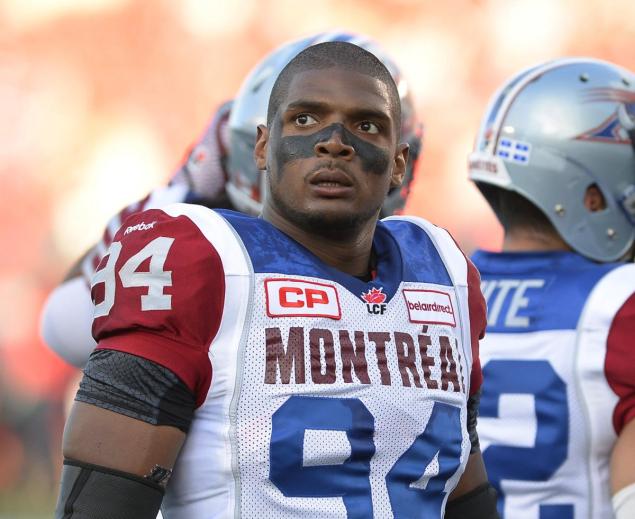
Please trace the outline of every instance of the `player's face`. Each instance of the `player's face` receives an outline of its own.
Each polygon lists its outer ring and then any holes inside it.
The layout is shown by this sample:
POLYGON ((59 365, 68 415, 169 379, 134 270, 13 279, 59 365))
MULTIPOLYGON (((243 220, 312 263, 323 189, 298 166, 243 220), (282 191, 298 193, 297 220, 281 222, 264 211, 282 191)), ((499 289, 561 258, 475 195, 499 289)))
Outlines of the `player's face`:
POLYGON ((281 104, 271 129, 260 127, 255 154, 259 169, 267 169, 269 191, 265 203, 265 213, 270 210, 306 230, 320 234, 355 231, 368 222, 374 224, 388 190, 401 184, 407 159, 407 145, 397 145, 396 128, 386 85, 373 77, 337 68, 324 70, 310 70, 296 74, 290 84, 287 97, 281 104))

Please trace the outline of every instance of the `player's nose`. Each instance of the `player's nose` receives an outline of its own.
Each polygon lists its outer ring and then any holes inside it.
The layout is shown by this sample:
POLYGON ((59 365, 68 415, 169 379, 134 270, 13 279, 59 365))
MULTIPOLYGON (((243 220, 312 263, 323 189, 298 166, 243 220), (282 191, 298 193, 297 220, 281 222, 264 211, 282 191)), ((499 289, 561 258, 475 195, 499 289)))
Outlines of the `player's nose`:
POLYGON ((328 137, 323 139, 317 143, 314 148, 315 154, 318 156, 327 156, 335 158, 339 158, 349 160, 353 158, 355 154, 355 149, 343 139, 342 130, 341 128, 334 128, 328 137))

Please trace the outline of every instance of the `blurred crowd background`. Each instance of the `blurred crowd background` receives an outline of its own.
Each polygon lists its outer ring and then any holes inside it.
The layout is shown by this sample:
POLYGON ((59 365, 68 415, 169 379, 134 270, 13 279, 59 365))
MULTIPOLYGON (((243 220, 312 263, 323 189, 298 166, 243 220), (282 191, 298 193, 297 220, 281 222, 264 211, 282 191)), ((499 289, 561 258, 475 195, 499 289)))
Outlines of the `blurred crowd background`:
POLYGON ((607 59, 635 70, 635 2, 631 0, 321 0, 178 0, 0 0, 0 401, 0 519, 51 517, 57 490, 65 403, 78 375, 44 346, 38 332, 39 312, 48 292, 59 282, 75 259, 98 239, 109 215, 166 181, 219 103, 233 96, 248 70, 266 53, 287 40, 334 28, 363 33, 377 39, 395 58, 407 78, 425 126, 424 149, 407 211, 427 218, 451 230, 468 252, 477 246, 497 248, 501 234, 495 220, 466 177, 466 162, 486 101, 497 86, 518 69, 552 57, 586 55, 607 59))

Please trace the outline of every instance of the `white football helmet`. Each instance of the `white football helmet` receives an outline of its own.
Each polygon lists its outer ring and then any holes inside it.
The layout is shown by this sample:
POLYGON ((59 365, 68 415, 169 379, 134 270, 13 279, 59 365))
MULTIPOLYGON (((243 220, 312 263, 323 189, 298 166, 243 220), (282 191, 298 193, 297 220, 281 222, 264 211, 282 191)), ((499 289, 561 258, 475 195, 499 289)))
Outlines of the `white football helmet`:
POLYGON ((571 248, 594 261, 606 262, 618 260, 632 247, 635 237, 635 74, 609 62, 587 58, 555 59, 523 71, 504 84, 492 98, 486 112, 472 153, 469 158, 469 176, 479 187, 492 186, 518 193, 540 209, 571 248), (600 190, 605 200, 606 208, 593 212, 589 211, 584 204, 586 189, 594 185, 600 190))

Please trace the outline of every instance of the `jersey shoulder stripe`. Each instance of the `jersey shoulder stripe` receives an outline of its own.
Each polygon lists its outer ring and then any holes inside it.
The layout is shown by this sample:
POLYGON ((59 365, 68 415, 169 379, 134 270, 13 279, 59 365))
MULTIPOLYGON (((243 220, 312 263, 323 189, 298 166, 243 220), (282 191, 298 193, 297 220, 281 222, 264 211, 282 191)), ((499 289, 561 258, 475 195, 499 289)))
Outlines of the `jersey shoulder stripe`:
POLYGON ((635 293, 635 264, 622 264, 616 265, 598 281, 591 290, 583 310, 578 326, 578 330, 607 330, 618 311, 626 301, 630 297, 635 293))
POLYGON ((223 266, 223 271, 226 276, 249 275, 251 271, 250 261, 243 248, 242 241, 237 235, 235 230, 219 212, 203 206, 184 203, 174 203, 162 209, 172 217, 185 216, 194 223, 220 256, 223 266))
POLYGON ((467 286, 468 269, 467 260, 451 236, 446 230, 436 226, 422 218, 411 216, 393 216, 383 220, 395 233, 404 234, 403 227, 404 223, 413 225, 422 230, 421 234, 410 240, 406 240, 406 244, 416 247, 417 253, 424 251, 429 256, 436 253, 444 265, 449 278, 447 284, 453 284, 457 286, 467 286))
POLYGON ((624 264, 612 269, 596 284, 587 301, 578 328, 580 347, 584 354, 583 362, 588 362, 587 358, 593 359, 601 352, 605 352, 603 370, 606 381, 618 400, 613 410, 612 419, 614 430, 619 435, 624 426, 635 417, 635 350, 633 346, 635 342, 635 264, 624 264), (606 343, 605 349, 601 347, 601 343, 606 343))
POLYGON ((381 225, 388 229, 393 240, 397 243, 403 257, 407 259, 404 266, 405 270, 404 280, 411 281, 423 281, 422 272, 426 275, 425 282, 435 283, 441 285, 449 286, 453 284, 449 269, 444 259, 443 254, 439 249, 438 245, 425 229, 417 222, 418 218, 404 217, 389 217, 381 221, 381 225))
MULTIPOLYGON (((486 305, 480 289, 480 276, 472 262, 466 257, 449 232, 421 218, 412 216, 397 216, 387 218, 383 220, 388 226, 408 224, 417 226, 423 232, 443 263, 453 285, 464 292, 464 300, 467 304, 459 308, 459 314, 463 323, 464 337, 464 343, 472 345, 470 349, 466 351, 471 368, 470 385, 470 395, 478 391, 482 383, 482 374, 479 357, 479 340, 485 335, 486 319, 486 305)), ((418 245, 415 241, 411 246, 416 250, 426 241, 420 241, 418 245)))

